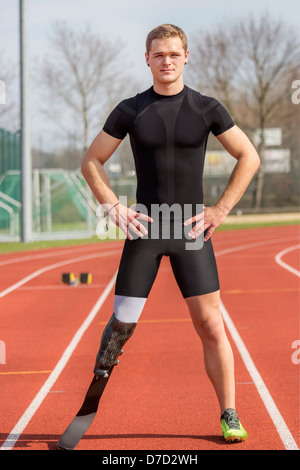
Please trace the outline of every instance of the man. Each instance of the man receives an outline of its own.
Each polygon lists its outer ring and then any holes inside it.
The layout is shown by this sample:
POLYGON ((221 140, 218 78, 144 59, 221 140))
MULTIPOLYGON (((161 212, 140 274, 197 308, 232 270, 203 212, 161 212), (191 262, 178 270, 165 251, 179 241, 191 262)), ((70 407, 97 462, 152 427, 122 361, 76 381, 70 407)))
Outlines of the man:
POLYGON ((235 410, 235 390, 233 354, 225 332, 219 306, 220 296, 218 275, 211 240, 214 230, 223 222, 230 211, 242 196, 259 166, 260 160, 254 148, 246 136, 234 123, 225 108, 215 99, 204 96, 184 85, 183 71, 189 57, 186 35, 178 26, 166 24, 153 29, 147 37, 145 58, 153 76, 153 86, 148 90, 122 102, 112 111, 103 128, 86 153, 82 166, 82 173, 99 202, 107 209, 108 215, 127 236, 120 264, 115 291, 113 314, 104 331, 96 361, 94 373, 101 378, 107 378, 123 346, 133 333, 157 273, 162 256, 169 256, 174 275, 188 307, 196 330, 203 343, 206 371, 214 387, 220 405, 222 430, 226 441, 244 440, 248 435, 242 426, 235 410), (202 178, 205 150, 209 132, 213 133, 222 145, 237 161, 227 187, 216 204, 199 211, 203 204, 202 178), (103 165, 115 151, 126 134, 130 135, 137 176, 137 210, 122 205, 112 190, 104 170, 103 165), (189 215, 185 218, 185 212, 168 213, 167 222, 171 228, 169 238, 158 235, 166 222, 154 209, 164 204, 170 207, 189 208, 189 215), (202 236, 205 243, 198 243, 202 236))

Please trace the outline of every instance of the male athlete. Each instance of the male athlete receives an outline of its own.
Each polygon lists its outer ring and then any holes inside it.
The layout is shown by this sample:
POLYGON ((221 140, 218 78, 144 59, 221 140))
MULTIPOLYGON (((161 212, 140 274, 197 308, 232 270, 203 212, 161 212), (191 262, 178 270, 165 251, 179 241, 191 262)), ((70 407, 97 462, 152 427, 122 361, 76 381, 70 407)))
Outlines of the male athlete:
POLYGON ((186 36, 181 29, 173 25, 165 24, 153 29, 147 37, 145 58, 153 76, 153 86, 145 91, 121 102, 110 114, 102 130, 92 143, 85 156, 82 166, 82 173, 100 204, 106 208, 108 215, 127 235, 116 282, 113 313, 103 333, 94 371, 99 380, 107 380, 122 348, 133 333, 156 276, 162 256, 169 256, 174 275, 190 312, 194 326, 203 343, 206 370, 215 390, 220 405, 222 433, 227 441, 244 440, 247 436, 235 410, 235 387, 233 354, 225 332, 219 306, 220 298, 218 274, 211 239, 214 230, 220 225, 243 194, 259 166, 260 160, 254 148, 246 136, 234 123, 227 111, 216 99, 205 96, 184 85, 183 71, 189 57, 186 36), (211 131, 222 145, 237 161, 226 189, 214 206, 203 208, 202 176, 207 139, 211 131), (137 202, 136 211, 121 204, 112 190, 103 166, 128 133, 130 138, 137 174, 137 202), (170 210, 166 221, 155 209, 163 205, 183 211, 170 210), (165 223, 171 228, 167 237, 161 235, 165 223), (199 243, 202 235, 204 242, 199 243))

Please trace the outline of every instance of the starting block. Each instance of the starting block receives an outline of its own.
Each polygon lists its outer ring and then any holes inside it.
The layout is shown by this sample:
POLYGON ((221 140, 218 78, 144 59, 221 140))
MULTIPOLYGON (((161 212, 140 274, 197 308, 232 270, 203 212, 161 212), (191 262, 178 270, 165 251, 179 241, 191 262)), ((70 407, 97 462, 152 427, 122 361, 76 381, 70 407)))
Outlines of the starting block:
POLYGON ((72 286, 80 284, 91 284, 92 282, 92 274, 87 272, 79 274, 79 278, 77 279, 73 272, 68 272, 70 273, 63 273, 61 277, 61 280, 63 284, 72 285, 72 286))
POLYGON ((75 276, 73 272, 68 272, 70 273, 63 273, 61 277, 61 280, 63 284, 74 285, 76 285, 76 281, 77 281, 75 276))
POLYGON ((90 273, 80 273, 79 280, 80 283, 83 284, 91 284, 92 282, 92 274, 90 273))

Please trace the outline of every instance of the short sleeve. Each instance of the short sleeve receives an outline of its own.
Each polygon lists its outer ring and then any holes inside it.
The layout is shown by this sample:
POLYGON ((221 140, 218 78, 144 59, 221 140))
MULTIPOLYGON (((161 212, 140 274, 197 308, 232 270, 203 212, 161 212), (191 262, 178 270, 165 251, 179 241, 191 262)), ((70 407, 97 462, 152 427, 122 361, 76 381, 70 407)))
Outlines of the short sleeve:
POLYGON ((214 98, 203 97, 205 98, 203 109, 204 118, 209 129, 215 136, 219 135, 233 127, 235 124, 229 113, 225 107, 217 100, 214 98))
POLYGON ((131 131, 136 115, 136 107, 134 98, 130 98, 119 103, 110 114, 107 119, 103 127, 103 130, 110 135, 116 138, 120 139, 124 139, 127 134, 131 131))

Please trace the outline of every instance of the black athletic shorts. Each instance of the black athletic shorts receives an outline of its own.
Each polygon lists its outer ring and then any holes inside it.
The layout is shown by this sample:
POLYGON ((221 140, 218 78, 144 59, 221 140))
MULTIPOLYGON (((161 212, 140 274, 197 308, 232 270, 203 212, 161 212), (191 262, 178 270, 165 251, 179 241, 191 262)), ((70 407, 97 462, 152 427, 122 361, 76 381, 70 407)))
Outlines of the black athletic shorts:
MULTIPOLYGON (((184 298, 210 293, 219 290, 219 278, 212 243, 210 239, 203 243, 200 237, 195 240, 189 239, 184 235, 178 238, 174 237, 174 231, 171 222, 170 231, 170 235, 165 238, 161 236, 162 232, 162 228, 160 223, 160 234, 159 238, 153 237, 151 235, 152 224, 149 224, 150 229, 148 238, 138 238, 134 240, 126 239, 123 250, 116 282, 115 294, 121 296, 136 297, 147 298, 150 292, 158 271, 162 256, 168 256, 175 278, 184 298)), ((166 231, 164 236, 169 234, 166 231)))

